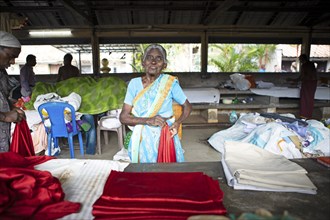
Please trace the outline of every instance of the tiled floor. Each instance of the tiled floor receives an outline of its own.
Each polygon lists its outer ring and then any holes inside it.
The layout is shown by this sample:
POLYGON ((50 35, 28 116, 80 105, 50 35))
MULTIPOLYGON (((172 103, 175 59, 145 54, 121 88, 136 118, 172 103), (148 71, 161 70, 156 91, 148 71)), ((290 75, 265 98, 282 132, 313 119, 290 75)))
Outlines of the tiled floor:
MULTIPOLYGON (((225 128, 214 126, 210 126, 206 127, 183 127, 183 133, 181 142, 184 150, 185 160, 187 162, 195 162, 220 161, 220 153, 213 148, 208 144, 207 140, 211 135, 220 130, 225 128)), ((116 132, 109 132, 110 141, 108 145, 104 145, 104 139, 101 135, 102 151, 102 155, 85 155, 83 158, 80 154, 78 148, 77 141, 75 141, 75 145, 77 145, 75 152, 75 158, 98 159, 107 159, 112 160, 114 155, 120 150, 118 146, 117 137, 116 132)), ((70 158, 68 147, 65 146, 61 148, 61 152, 58 158, 70 158)))

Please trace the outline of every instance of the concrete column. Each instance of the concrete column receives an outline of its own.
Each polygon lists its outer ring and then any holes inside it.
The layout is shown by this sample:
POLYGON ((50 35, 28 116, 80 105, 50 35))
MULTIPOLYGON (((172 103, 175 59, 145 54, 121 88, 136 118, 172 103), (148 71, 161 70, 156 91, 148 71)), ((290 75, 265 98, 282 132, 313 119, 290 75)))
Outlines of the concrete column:
POLYGON ((302 43, 301 54, 305 54, 309 57, 310 57, 311 45, 311 30, 310 32, 304 35, 302 39, 302 43))
POLYGON ((206 32, 203 32, 205 33, 201 35, 201 78, 210 78, 210 74, 207 73, 208 50, 208 36, 206 32))
POLYGON ((91 38, 92 54, 93 70, 93 74, 95 75, 99 75, 100 73, 100 56, 99 43, 99 39, 95 32, 95 30, 93 30, 91 38))

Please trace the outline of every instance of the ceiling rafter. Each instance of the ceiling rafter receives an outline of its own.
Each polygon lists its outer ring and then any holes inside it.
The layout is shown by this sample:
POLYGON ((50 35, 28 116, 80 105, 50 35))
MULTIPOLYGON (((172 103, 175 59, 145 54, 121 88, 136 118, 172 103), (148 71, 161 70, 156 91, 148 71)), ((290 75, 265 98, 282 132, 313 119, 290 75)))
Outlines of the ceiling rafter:
POLYGON ((73 13, 77 15, 86 20, 88 24, 92 25, 96 25, 93 23, 93 19, 87 15, 81 10, 72 3, 72 1, 68 0, 60 0, 60 1, 64 6, 67 9, 73 13))
POLYGON ((161 27, 172 26, 181 26, 175 30, 190 28, 194 26, 199 26, 207 28, 226 26, 245 28, 265 26, 272 28, 305 27, 309 28, 313 27, 318 28, 322 27, 326 28, 330 28, 330 1, 324 0, 251 0, 208 0, 192 1, 188 0, 166 1, 159 1, 155 0, 151 1, 141 0, 130 1, 102 0, 0 0, 0 13, 4 12, 8 12, 20 17, 27 17, 28 19, 25 29, 38 29, 50 27, 55 28, 100 28, 98 29, 113 27, 126 29, 130 25, 148 27, 163 26, 161 27))
POLYGON ((237 3, 239 1, 237 0, 225 0, 212 12, 204 19, 202 23, 205 25, 209 24, 213 21, 215 20, 218 15, 227 10, 237 3))

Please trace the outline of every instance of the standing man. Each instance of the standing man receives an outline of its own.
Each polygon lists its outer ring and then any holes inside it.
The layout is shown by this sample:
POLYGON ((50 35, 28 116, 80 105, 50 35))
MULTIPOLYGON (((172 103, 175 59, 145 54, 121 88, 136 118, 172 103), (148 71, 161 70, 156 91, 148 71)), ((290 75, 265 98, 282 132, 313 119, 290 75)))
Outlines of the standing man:
POLYGON ((57 82, 68 79, 73 77, 77 77, 80 76, 80 72, 78 68, 77 67, 72 65, 71 63, 73 59, 72 55, 69 53, 67 53, 64 57, 64 66, 60 67, 59 70, 58 75, 57 82))
POLYGON ((0 31, 0 152, 7 152, 9 149, 11 136, 10 131, 11 122, 20 122, 25 116, 24 111, 13 107, 12 103, 8 100, 9 94, 9 88, 8 77, 7 73, 5 69, 9 67, 10 65, 15 63, 15 57, 16 59, 21 51, 21 46, 19 42, 13 35, 3 31, 0 31))
POLYGON ((318 78, 317 77, 317 72, 314 63, 310 61, 309 60, 306 54, 301 54, 299 57, 300 65, 301 63, 300 75, 297 79, 293 79, 289 78, 288 81, 298 82, 301 81, 300 96, 300 117, 303 118, 308 119, 312 118, 312 115, 314 107, 314 96, 316 91, 318 78))
POLYGON ((26 64, 21 68, 20 73, 20 77, 21 91, 22 97, 25 102, 28 102, 30 99, 32 93, 32 89, 35 85, 35 74, 33 70, 33 68, 36 64, 36 58, 34 55, 30 54, 26 57, 26 64))

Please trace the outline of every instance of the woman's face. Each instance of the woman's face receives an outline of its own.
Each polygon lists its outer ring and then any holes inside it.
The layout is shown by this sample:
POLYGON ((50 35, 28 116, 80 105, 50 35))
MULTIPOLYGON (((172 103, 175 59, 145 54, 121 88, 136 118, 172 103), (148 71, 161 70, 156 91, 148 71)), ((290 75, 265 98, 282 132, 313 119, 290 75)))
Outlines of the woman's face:
POLYGON ((156 76, 160 75, 160 74, 164 68, 165 69, 167 65, 164 60, 164 58, 161 53, 158 49, 151 49, 148 53, 145 60, 142 64, 145 70, 145 73, 149 75, 156 76))

